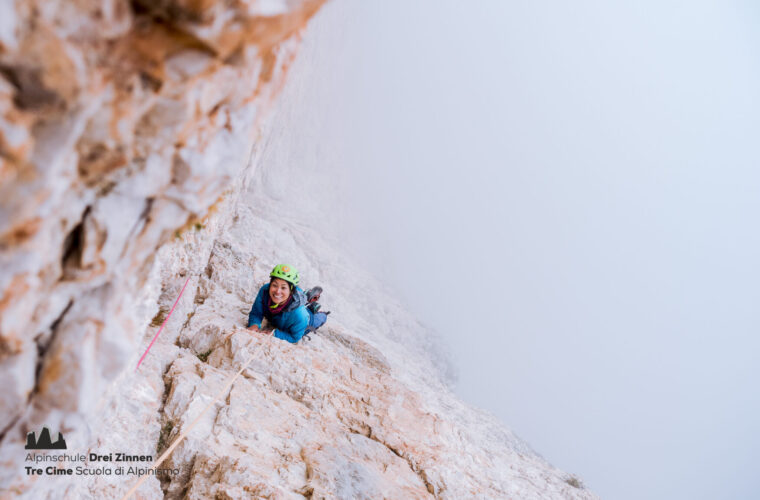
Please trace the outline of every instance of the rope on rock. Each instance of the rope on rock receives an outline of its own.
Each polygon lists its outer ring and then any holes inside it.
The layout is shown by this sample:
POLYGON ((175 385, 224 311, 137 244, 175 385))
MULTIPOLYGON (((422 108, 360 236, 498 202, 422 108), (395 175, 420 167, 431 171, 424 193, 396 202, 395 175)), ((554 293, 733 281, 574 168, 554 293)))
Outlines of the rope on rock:
MULTIPOLYGON (((190 432, 208 410, 218 402, 221 398, 230 388, 235 381, 248 366, 265 342, 262 342, 258 347, 248 358, 234 376, 233 375, 224 387, 215 397, 202 411, 190 425, 178 437, 162 455, 150 467, 155 468, 161 465, 161 464, 190 432)), ((123 496, 121 500, 127 500, 132 496, 148 477, 153 477, 146 474, 123 496)), ((256 337, 253 337, 246 347, 250 346, 256 337)))
POLYGON ((153 338, 146 350, 142 356, 139 360, 135 369, 136 372, 150 350, 154 344, 159 335, 164 328, 176 307, 190 280, 190 276, 189 275, 186 281, 168 315, 167 315, 158 331, 153 338))

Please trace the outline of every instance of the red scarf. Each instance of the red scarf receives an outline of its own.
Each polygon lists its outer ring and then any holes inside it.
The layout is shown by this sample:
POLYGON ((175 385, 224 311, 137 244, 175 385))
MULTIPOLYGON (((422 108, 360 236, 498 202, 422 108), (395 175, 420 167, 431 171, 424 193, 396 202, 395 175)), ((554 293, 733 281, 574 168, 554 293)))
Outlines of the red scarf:
POLYGON ((280 304, 273 306, 272 300, 268 292, 266 295, 266 302, 267 310, 270 314, 275 315, 280 313, 292 302, 293 298, 293 292, 291 292, 287 300, 280 304))

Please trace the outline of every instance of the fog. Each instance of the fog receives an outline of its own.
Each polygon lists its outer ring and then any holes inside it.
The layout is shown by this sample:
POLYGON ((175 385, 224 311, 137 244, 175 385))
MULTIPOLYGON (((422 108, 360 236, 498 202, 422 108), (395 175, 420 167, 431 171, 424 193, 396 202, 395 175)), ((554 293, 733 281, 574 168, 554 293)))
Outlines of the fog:
POLYGON ((456 389, 464 400, 493 412, 555 466, 580 475, 591 489, 608 499, 747 499, 760 497, 756 466, 760 463, 760 312, 760 234, 756 223, 760 209, 760 80, 758 8, 751 2, 540 2, 356 2, 333 0, 319 13, 310 27, 273 122, 275 131, 266 147, 266 167, 292 170, 292 184, 266 186, 292 202, 304 217, 387 282, 422 320, 442 334, 460 374, 456 389))

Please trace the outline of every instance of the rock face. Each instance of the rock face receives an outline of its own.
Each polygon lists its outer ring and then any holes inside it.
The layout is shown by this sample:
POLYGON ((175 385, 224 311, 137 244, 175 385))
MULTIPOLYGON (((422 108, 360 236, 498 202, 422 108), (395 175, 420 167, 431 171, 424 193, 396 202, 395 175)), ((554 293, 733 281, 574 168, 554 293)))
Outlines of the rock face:
POLYGON ((156 300, 159 283, 149 279, 156 251, 170 239, 201 229, 210 210, 222 208, 239 191, 262 114, 283 82, 284 73, 298 46, 299 32, 322 0, 269 2, 81 0, 73 2, 18 0, 0 6, 0 312, 0 375, 9 382, 0 401, 0 434, 14 440, 42 422, 80 429, 77 420, 94 409, 100 396, 132 357, 156 300))
POLYGON ((434 337, 384 288, 299 221, 288 217, 285 203, 262 192, 262 150, 268 127, 261 119, 276 94, 298 46, 300 31, 321 1, 112 0, 64 2, 18 0, 0 11, 0 318, 0 371, 7 386, 0 399, 0 498, 121 498, 137 481, 136 475, 30 477, 23 474, 26 434, 47 427, 64 435, 70 453, 125 452, 156 457, 183 433, 189 432, 161 467, 176 470, 177 474, 147 477, 134 499, 357 498, 595 498, 577 479, 552 467, 493 417, 459 401, 446 386, 447 363, 434 337), (297 346, 245 330, 248 309, 274 263, 296 261, 307 286, 324 285, 325 306, 333 311, 327 325, 297 346), (136 363, 164 322, 164 329, 137 371, 136 363), (220 398, 191 430, 192 423, 215 397, 220 398), (246 368, 228 391, 221 390, 240 368, 246 368))
POLYGON ((234 384, 225 403, 219 405, 173 453, 171 465, 186 470, 188 475, 166 485, 167 496, 174 498, 185 492, 189 498, 287 498, 304 496, 314 498, 592 498, 592 494, 569 484, 571 477, 551 467, 492 417, 464 405, 441 383, 437 354, 421 355, 420 348, 431 350, 432 337, 377 284, 320 240, 319 234, 267 214, 277 203, 261 195, 253 208, 239 207, 236 219, 217 241, 206 272, 203 302, 179 335, 180 353, 163 377, 168 389, 161 420, 174 437, 196 416, 204 396, 209 399, 248 356, 249 350, 257 353, 241 379, 234 384), (296 345, 242 331, 257 285, 265 281, 271 263, 256 258, 275 241, 279 252, 299 258, 310 281, 331 276, 324 298, 334 311, 325 327, 310 340, 296 345), (349 305, 371 301, 392 312, 377 320, 371 333, 360 338, 355 335, 367 310, 349 305), (417 346, 403 347, 387 334, 392 330, 421 338, 417 346), (243 300, 235 281, 248 284, 247 300, 243 300), (361 292, 344 285, 351 279, 361 282, 361 292), (205 363, 193 355, 211 350, 205 363))
MULTIPOLYGON (((139 372, 125 376, 107 392, 94 435, 100 436, 87 451, 127 449, 140 454, 157 454, 185 432, 240 367, 246 370, 201 419, 162 466, 180 472, 164 480, 151 477, 138 491, 140 498, 343 498, 527 498, 596 498, 571 476, 552 467, 493 417, 460 402, 441 379, 441 356, 432 348, 434 339, 377 283, 320 239, 320 235, 292 221, 269 215, 278 204, 261 193, 251 206, 239 202, 226 224, 220 224, 209 257, 188 296, 184 296, 139 372), (302 274, 312 283, 329 284, 322 298, 333 311, 327 324, 308 340, 295 345, 245 330, 247 314, 259 285, 265 282, 271 266, 268 253, 274 249, 304 263, 302 274), (367 303, 388 313, 373 317, 367 303), (401 346, 396 335, 419 339, 401 346), (369 315, 376 322, 370 329, 363 323, 369 315), (346 285, 359 280, 361 289, 346 285)), ((73 480, 66 494, 79 498, 121 497, 138 479, 94 477, 91 481, 73 480)), ((197 248, 192 240, 166 246, 157 260, 171 263, 197 248)), ((160 307, 170 306, 180 289, 176 285, 160 302, 160 307)), ((158 327, 150 327, 144 344, 158 327)), ((181 286, 182 279, 166 276, 181 286)))

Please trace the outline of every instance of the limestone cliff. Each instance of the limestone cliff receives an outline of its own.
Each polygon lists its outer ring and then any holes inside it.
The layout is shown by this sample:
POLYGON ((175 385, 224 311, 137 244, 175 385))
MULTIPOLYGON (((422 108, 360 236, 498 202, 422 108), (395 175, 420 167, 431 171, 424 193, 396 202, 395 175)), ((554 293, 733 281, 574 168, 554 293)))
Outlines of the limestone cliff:
POLYGON ((298 32, 321 3, 308 1, 258 2, 82 0, 74 2, 20 1, 2 3, 0 32, 0 232, 0 370, 10 389, 3 394, 0 430, 5 435, 19 418, 50 421, 49 412, 60 411, 63 426, 71 414, 91 412, 100 394, 132 355, 150 310, 139 305, 156 301, 148 279, 157 248, 181 233, 201 225, 208 212, 234 194, 243 177, 257 131, 256 123, 276 92, 298 44, 298 32))
POLYGON ((108 0, 47 1, 20 0, 4 4, 0 16, 0 283, 0 372, 5 383, 0 410, 1 498, 119 498, 137 482, 137 476, 31 477, 23 473, 26 434, 45 426, 64 434, 70 451, 99 454, 119 451, 155 457, 183 432, 253 352, 252 362, 163 464, 178 473, 147 478, 135 498, 596 498, 574 478, 552 467, 490 415, 459 402, 444 382, 445 367, 432 336, 384 288, 282 208, 261 186, 263 137, 268 133, 264 118, 298 48, 300 31, 322 1, 108 0), (312 340, 293 345, 244 330, 248 308, 274 262, 296 261, 309 284, 323 284, 334 315, 312 340), (137 371, 136 362, 166 319, 166 326, 137 371))

